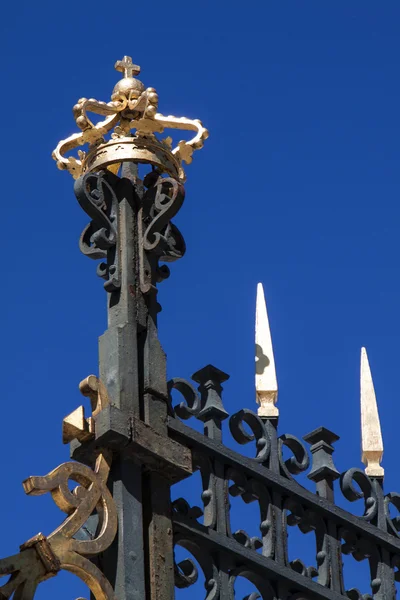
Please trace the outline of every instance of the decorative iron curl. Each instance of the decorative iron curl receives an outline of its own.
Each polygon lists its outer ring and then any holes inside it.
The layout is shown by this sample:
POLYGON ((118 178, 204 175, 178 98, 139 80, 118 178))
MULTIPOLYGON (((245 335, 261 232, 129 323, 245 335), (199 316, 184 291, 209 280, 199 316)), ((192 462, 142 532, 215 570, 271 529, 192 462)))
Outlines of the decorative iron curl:
POLYGON ((318 575, 318 571, 316 567, 314 566, 309 566, 307 567, 305 563, 300 559, 297 558, 290 562, 290 565, 293 570, 303 576, 311 579, 317 576, 318 575))
POLYGON ((180 419, 187 420, 193 416, 197 416, 201 409, 201 399, 194 387, 187 380, 180 378, 173 378, 168 383, 169 404, 172 406, 172 398, 171 393, 173 389, 177 390, 183 397, 186 403, 182 402, 173 408, 173 411, 180 419))
POLYGON ((184 559, 184 560, 174 564, 175 586, 180 589, 183 589, 189 587, 198 581, 198 570, 193 560, 189 559, 184 559))
POLYGON ((232 415, 229 421, 229 425, 231 433, 236 442, 242 445, 246 444, 256 439, 256 448, 257 452, 255 460, 263 464, 267 463, 271 448, 270 440, 265 426, 260 417, 252 411, 247 409, 243 409, 232 415), (253 433, 249 434, 244 427, 244 423, 247 424, 253 433))
POLYGON ((245 547, 253 550, 257 550, 262 548, 262 542, 260 538, 256 536, 250 536, 244 529, 240 529, 235 532, 232 536, 235 540, 245 547))
MULTIPOLYGON (((190 552, 199 564, 203 572, 205 579, 204 585, 206 590, 206 595, 205 600, 215 600, 219 597, 220 581, 218 570, 212 558, 210 553, 206 553, 193 541, 186 538, 181 534, 177 534, 174 539, 174 547, 179 546, 190 552)), ((198 570, 196 565, 190 557, 178 563, 174 562, 175 580, 176 587, 181 588, 191 587, 198 579, 198 570)))
POLYGON ((352 502, 364 498, 364 514, 361 518, 367 521, 371 521, 376 516, 378 507, 378 501, 376 496, 370 478, 360 469, 356 468, 352 468, 341 475, 340 482, 341 490, 346 499, 352 502), (358 491, 354 486, 354 482, 358 485, 361 491, 358 491))
POLYGON ((196 520, 204 514, 200 507, 196 506, 191 506, 184 498, 180 497, 172 502, 172 507, 173 511, 180 515, 192 520, 196 520))
POLYGON ((284 434, 278 438, 279 448, 279 460, 282 473, 290 479, 292 475, 296 475, 307 470, 310 462, 308 453, 300 440, 291 434, 284 434), (285 460, 283 457, 283 446, 287 447, 292 451, 293 456, 285 460))

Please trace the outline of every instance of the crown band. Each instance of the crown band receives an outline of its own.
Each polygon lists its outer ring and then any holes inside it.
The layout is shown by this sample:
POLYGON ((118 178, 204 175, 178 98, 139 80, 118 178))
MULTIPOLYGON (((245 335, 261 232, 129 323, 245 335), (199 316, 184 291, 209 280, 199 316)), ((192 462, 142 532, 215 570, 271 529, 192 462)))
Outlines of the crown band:
POLYGON ((184 175, 182 167, 169 148, 155 138, 141 137, 124 137, 115 139, 103 144, 98 145, 89 152, 82 163, 82 173, 93 171, 97 171, 105 167, 125 161, 132 161, 152 165, 164 172, 177 179, 182 179, 184 175))

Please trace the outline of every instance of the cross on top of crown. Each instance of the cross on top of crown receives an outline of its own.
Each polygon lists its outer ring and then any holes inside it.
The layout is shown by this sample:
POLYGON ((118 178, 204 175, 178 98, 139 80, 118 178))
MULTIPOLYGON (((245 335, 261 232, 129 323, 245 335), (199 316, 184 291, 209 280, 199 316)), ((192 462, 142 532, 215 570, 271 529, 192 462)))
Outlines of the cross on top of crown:
POLYGON ((115 68, 116 70, 124 73, 124 78, 132 78, 140 73, 140 66, 133 64, 131 56, 124 56, 123 60, 117 61, 115 64, 115 68))

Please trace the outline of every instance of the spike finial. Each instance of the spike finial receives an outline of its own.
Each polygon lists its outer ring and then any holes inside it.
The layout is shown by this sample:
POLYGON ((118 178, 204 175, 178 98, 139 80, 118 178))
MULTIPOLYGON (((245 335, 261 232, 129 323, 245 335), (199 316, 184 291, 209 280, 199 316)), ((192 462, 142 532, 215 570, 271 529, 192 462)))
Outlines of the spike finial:
POLYGON ((278 417, 279 411, 276 406, 278 391, 272 342, 265 299, 264 294, 263 287, 260 282, 257 287, 256 316, 255 338, 256 346, 256 375, 255 379, 256 387, 256 399, 259 405, 258 414, 261 417, 278 417))
POLYGON ((371 372, 366 349, 362 347, 361 352, 360 396, 361 400, 361 431, 362 453, 362 461, 366 466, 365 471, 367 475, 377 477, 383 477, 384 471, 380 464, 383 456, 383 443, 381 431, 380 422, 375 393, 371 372))

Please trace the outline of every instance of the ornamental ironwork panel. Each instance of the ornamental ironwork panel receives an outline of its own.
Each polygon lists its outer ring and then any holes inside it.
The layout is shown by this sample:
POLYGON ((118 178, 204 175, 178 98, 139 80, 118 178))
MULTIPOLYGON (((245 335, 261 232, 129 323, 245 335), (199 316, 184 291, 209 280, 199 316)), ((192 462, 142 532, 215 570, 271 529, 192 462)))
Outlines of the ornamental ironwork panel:
MULTIPOLYGON (((203 570, 207 590, 205 598, 235 598, 235 579, 242 577, 250 581, 263 599, 293 600, 302 599, 392 599, 396 598, 395 581, 399 581, 398 571, 400 544, 398 536, 399 518, 390 514, 390 503, 398 510, 400 495, 391 493, 384 495, 382 478, 368 477, 361 469, 353 468, 340 475, 332 460, 333 444, 340 438, 323 426, 304 436, 304 441, 310 445, 311 463, 304 443, 290 434, 278 435, 276 419, 263 419, 250 410, 243 409, 229 418, 230 435, 240 444, 252 443, 255 447, 255 458, 244 457, 222 444, 221 421, 228 418, 221 401, 221 383, 228 375, 209 365, 193 377, 200 383, 201 398, 191 384, 179 379, 170 381, 170 387, 178 389, 185 399, 175 407, 175 416, 168 419, 169 435, 192 450, 194 468, 200 471, 203 488, 200 506, 191 506, 183 497, 173 501, 173 520, 176 544, 184 547, 191 553, 203 570), (245 504, 254 503, 254 510, 259 516, 259 536, 250 536, 244 529, 232 530, 231 497, 239 497, 245 504), (350 555, 357 561, 368 561, 370 571, 370 590, 365 594, 354 588, 346 588, 344 582, 343 555, 350 555), (305 564, 300 557, 290 562, 288 548, 290 528, 297 528, 301 533, 312 537, 315 550, 315 564, 305 564), (341 494, 350 502, 361 501, 364 507, 363 517, 355 516, 334 504, 334 481, 338 479, 341 494), (296 475, 309 470, 308 477, 316 485, 314 494, 296 481, 296 475), (200 434, 181 422, 193 417, 204 421, 204 433, 200 434), (290 450, 290 457, 284 457, 283 448, 290 450)), ((176 587, 189 587, 198 579, 198 569, 193 559, 189 558, 176 565, 176 587)))

